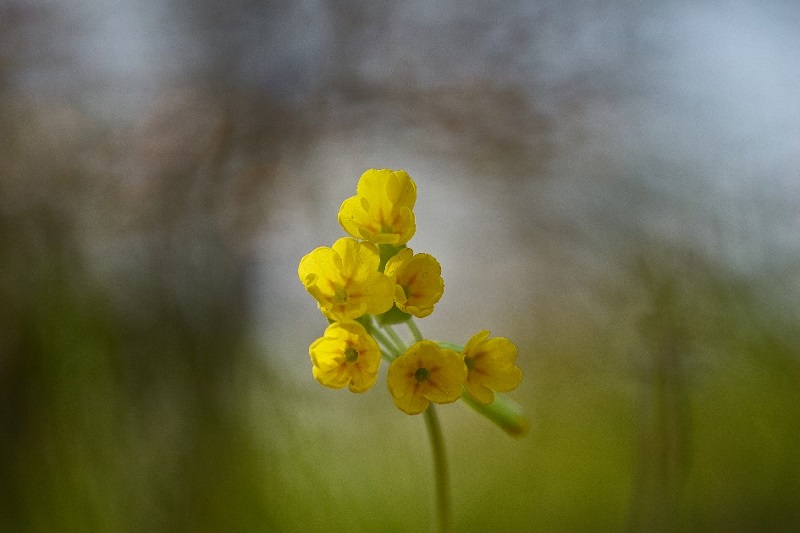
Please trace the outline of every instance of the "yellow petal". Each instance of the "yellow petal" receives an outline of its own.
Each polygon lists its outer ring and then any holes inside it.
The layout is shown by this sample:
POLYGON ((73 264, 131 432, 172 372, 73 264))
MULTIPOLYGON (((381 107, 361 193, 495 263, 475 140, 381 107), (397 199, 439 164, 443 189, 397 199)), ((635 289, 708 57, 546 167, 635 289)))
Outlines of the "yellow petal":
POLYGON ((452 350, 441 349, 439 356, 435 361, 429 362, 431 373, 429 380, 424 383, 423 392, 424 396, 436 403, 451 403, 460 398, 467 375, 467 370, 461 355, 452 350))
POLYGON ((482 342, 489 337, 490 333, 488 330, 482 330, 471 337, 465 346, 464 351, 465 355, 475 351, 482 342))
POLYGON ((387 261, 384 271, 387 275, 394 276, 396 277, 401 268, 409 262, 413 256, 413 249, 406 247, 399 251, 387 261))
POLYGON ((494 399, 494 392, 490 389, 483 385, 480 381, 470 377, 468 377, 464 385, 468 393, 477 401, 482 404, 490 404, 494 399))
POLYGON ((374 245, 367 243, 362 243, 352 238, 339 238, 333 245, 332 248, 341 258, 340 267, 341 276, 345 279, 362 279, 374 272, 377 272, 380 262, 380 256, 378 250, 374 245))
POLYGON ((432 313, 435 305, 440 299, 443 294, 444 282, 441 276, 441 268, 437 260, 431 255, 422 253, 414 255, 410 249, 406 248, 402 250, 387 262, 385 270, 387 274, 395 277, 395 282, 402 291, 402 296, 399 290, 395 289, 395 302, 400 310, 420 318, 424 318, 432 313))
POLYGON ((366 312, 370 314, 380 314, 386 312, 392 307, 394 300, 394 283, 391 278, 379 272, 374 272, 365 280, 363 288, 364 300, 366 304, 366 312))
POLYGON ((514 363, 517 357, 517 348, 510 340, 501 337, 489 338, 489 332, 485 330, 474 335, 468 342, 463 351, 465 361, 469 370, 465 386, 470 395, 481 403, 488 404, 494 399, 493 391, 506 392, 516 388, 522 380, 522 371, 514 363))
POLYGON ((331 248, 325 247, 319 247, 314 250, 302 258, 298 267, 298 276, 307 288, 310 284, 315 284, 318 280, 331 280, 340 278, 341 263, 341 259, 337 253, 331 248))
POLYGON ((416 198, 416 186, 406 172, 371 169, 364 173, 358 183, 356 196, 346 199, 340 207, 338 218, 344 230, 355 238, 366 240, 376 244, 387 244, 398 245, 407 243, 415 232, 415 221, 413 209, 416 198))
POLYGON ((421 395, 417 395, 404 398, 400 398, 396 396, 393 396, 393 400, 395 404, 399 409, 407 414, 412 415, 418 414, 424 412, 430 404, 430 401, 421 395))
POLYGON ((323 313, 330 319, 340 321, 358 318, 366 313, 377 314, 383 313, 392 307, 394 298, 394 281, 379 271, 380 259, 377 247, 371 244, 363 243, 351 238, 343 238, 336 241, 331 248, 322 247, 315 250, 302 259, 298 268, 298 275, 303 282, 307 290, 317 301, 323 313))
POLYGON ((418 414, 426 409, 430 400, 440 404, 454 402, 460 397, 467 371, 461 355, 451 350, 443 350, 434 342, 425 340, 415 343, 403 354, 393 361, 389 368, 387 384, 394 401, 398 408, 409 414, 418 414), (426 378, 418 379, 419 370, 424 369, 426 378))
POLYGON ((363 206, 362 199, 356 196, 354 196, 345 200, 342 204, 339 211, 338 216, 339 223, 347 233, 356 238, 362 239, 366 238, 365 233, 369 234, 369 230, 365 231, 364 222, 366 211, 363 206))
POLYGON ((327 387, 336 389, 343 388, 350 380, 349 375, 339 366, 332 367, 325 370, 315 366, 316 367, 312 367, 312 375, 319 383, 327 387))
POLYGON ((313 366, 312 370, 314 378, 322 384, 332 388, 341 388, 348 384, 352 392, 364 392, 373 386, 377 378, 381 355, 378 345, 360 324, 355 322, 335 322, 327 327, 322 337, 310 345, 309 352, 313 366), (357 355, 349 360, 347 353, 351 350, 357 355))
POLYGON ((495 391, 502 392, 507 392, 516 388, 521 382, 523 374, 520 368, 515 365, 509 365, 497 368, 483 380, 484 385, 495 391))
POLYGON ((357 196, 366 198, 370 203, 373 209, 380 205, 403 206, 413 208, 416 200, 416 185, 410 177, 404 170, 376 169, 370 169, 362 174, 357 186, 357 196))

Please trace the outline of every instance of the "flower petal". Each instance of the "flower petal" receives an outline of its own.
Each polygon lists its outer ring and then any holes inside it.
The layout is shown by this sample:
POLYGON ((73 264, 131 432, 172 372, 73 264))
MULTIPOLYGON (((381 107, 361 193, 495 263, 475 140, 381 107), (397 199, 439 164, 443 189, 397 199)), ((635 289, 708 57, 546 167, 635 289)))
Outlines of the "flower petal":
POLYGON ((510 391, 518 386, 522 378, 522 370, 513 363, 517 357, 517 348, 510 340, 501 337, 489 338, 489 332, 485 330, 474 335, 465 346, 463 353, 465 362, 469 370, 465 384, 466 389, 472 397, 479 402, 484 404, 491 403, 494 397, 493 391, 504 392, 510 391))
POLYGON ((451 403, 460 398, 467 375, 467 369, 463 361, 463 357, 455 351, 447 349, 441 349, 441 353, 435 362, 431 364, 429 380, 423 384, 423 396, 436 403, 451 403))
POLYGON ((465 388, 470 395, 481 404, 490 404, 494 399, 494 392, 482 384, 479 380, 471 379, 468 377, 464 385, 465 388))
POLYGON ((437 260, 431 255, 422 253, 414 255, 412 249, 406 248, 399 252, 387 262, 385 269, 386 274, 394 277, 396 285, 401 290, 395 289, 395 302, 400 310, 420 318, 424 318, 432 313, 435 305, 440 299, 443 294, 444 282, 441 276, 441 268, 437 260))
POLYGON ((467 371, 461 355, 451 350, 444 350, 432 341, 425 340, 416 343, 390 364, 387 384, 396 406, 408 414, 418 414, 426 409, 430 400, 440 404, 454 402, 460 397, 467 371))
MULTIPOLYGON (((307 288, 321 280, 335 280, 340 278, 341 264, 341 259, 337 253, 332 249, 327 247, 319 247, 314 250, 302 258, 298 267, 298 276, 300 280, 307 288)), ((329 289, 328 283, 320 289, 329 289)))
POLYGON ((357 194, 342 203, 338 215, 339 221, 345 231, 354 237, 378 244, 387 244, 398 245, 407 243, 415 232, 415 222, 413 207, 416 200, 416 186, 411 178, 402 170, 394 171, 386 169, 379 170, 370 169, 361 176, 357 188, 357 194))
POLYGON ((403 170, 377 169, 370 169, 362 174, 357 186, 357 196, 367 198, 374 209, 377 205, 390 206, 405 206, 413 209, 416 199, 416 185, 408 174, 403 170))
POLYGON ((323 313, 332 320, 346 320, 358 318, 366 313, 381 314, 392 307, 394 298, 394 283, 392 279, 379 271, 380 259, 377 247, 368 243, 362 243, 352 238, 343 238, 336 241, 331 248, 322 247, 315 250, 302 259, 298 268, 298 275, 309 293, 316 299, 323 313))
POLYGON ((364 392, 373 386, 376 381, 381 358, 380 349, 376 342, 366 331, 362 325, 356 322, 335 322, 327 327, 322 337, 310 345, 309 352, 313 366, 312 371, 315 379, 323 385, 333 388, 341 388, 348 384, 352 392, 364 392))

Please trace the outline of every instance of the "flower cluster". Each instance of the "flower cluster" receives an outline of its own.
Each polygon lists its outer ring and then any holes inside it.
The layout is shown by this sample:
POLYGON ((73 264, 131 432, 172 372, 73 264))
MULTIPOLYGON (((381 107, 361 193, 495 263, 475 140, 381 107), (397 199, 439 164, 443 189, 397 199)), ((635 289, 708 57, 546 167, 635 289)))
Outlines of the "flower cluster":
POLYGON ((432 255, 415 252, 406 245, 416 232, 415 205, 417 194, 416 184, 404 170, 370 169, 360 177, 355 195, 342 203, 338 216, 339 223, 349 236, 338 239, 331 247, 318 247, 300 260, 298 277, 330 323, 321 337, 312 343, 309 350, 314 378, 323 385, 334 388, 348 387, 354 393, 364 392, 375 384, 382 357, 390 361, 387 384, 396 406, 406 414, 422 413, 432 403, 451 403, 462 397, 480 405, 492 404, 496 393, 512 390, 521 382, 522 372, 515 364, 518 349, 510 340, 500 337, 490 338, 488 330, 477 333, 463 346, 423 339, 412 319, 428 317, 443 295, 444 287, 440 264, 432 255), (406 323, 416 341, 408 347, 391 326, 406 323))

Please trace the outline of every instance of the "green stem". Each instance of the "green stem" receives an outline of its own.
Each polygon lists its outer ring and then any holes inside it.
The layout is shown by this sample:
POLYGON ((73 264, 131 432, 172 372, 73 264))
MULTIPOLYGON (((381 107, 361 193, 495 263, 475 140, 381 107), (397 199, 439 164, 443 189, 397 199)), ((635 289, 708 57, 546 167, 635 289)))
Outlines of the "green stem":
POLYGON ((448 469, 443 436, 438 418, 433 403, 424 412, 425 421, 431 445, 434 464, 436 499, 436 532, 441 533, 448 533, 449 527, 450 491, 448 473, 448 469))
POLYGON ((398 334, 394 330, 389 324, 384 324, 382 327, 392 340, 394 344, 398 349, 399 353, 403 353, 406 348, 406 344, 398 334))
POLYGON ((383 352, 387 360, 390 362, 397 358, 402 352, 381 332, 375 329, 372 333, 373 335, 384 348, 383 352))
MULTIPOLYGON (((436 529, 437 533, 449 533, 450 499, 450 491, 448 467, 442 429, 434 406, 432 402, 424 412, 424 418, 430 441, 434 466, 435 490, 435 503, 436 529)), ((393 352, 392 360, 405 351, 405 343, 389 324, 381 326, 371 328, 373 333, 379 341, 391 347, 393 352)), ((416 342, 423 340, 421 332, 411 318, 406 323, 416 342)))
POLYGON ((407 322, 408 327, 412 334, 416 342, 419 342, 423 340, 423 336, 421 332, 414 321, 412 317, 407 322))
POLYGON ((382 351, 385 358, 391 362, 393 360, 399 356, 404 350, 393 343, 383 332, 380 327, 376 327, 371 320, 367 324, 367 330, 377 341, 381 345, 383 349, 382 351))

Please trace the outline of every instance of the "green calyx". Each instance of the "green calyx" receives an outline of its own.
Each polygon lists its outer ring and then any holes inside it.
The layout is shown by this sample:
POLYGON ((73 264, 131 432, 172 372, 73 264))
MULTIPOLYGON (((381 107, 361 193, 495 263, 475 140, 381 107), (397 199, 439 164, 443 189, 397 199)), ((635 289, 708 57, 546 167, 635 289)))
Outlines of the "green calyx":
POLYGON ((493 402, 489 404, 481 404, 471 397, 468 392, 464 391, 461 398, 465 403, 509 434, 513 437, 519 438, 525 435, 529 428, 529 424, 520 405, 501 393, 495 393, 493 402))
POLYGON ((394 305, 390 310, 378 316, 378 321, 380 325, 387 325, 398 324, 408 322, 411 317, 411 315, 402 311, 394 305))

